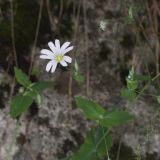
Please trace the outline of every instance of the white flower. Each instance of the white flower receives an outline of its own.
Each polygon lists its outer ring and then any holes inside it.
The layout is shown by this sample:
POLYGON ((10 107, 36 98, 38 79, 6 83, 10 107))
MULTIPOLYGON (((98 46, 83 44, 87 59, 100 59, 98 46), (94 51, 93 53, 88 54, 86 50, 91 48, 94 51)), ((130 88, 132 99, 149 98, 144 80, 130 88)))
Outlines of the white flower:
POLYGON ((46 71, 49 72, 51 70, 52 73, 56 71, 55 70, 57 66, 58 62, 59 63, 63 66, 65 67, 69 65, 66 63, 70 63, 72 62, 72 58, 69 58, 71 57, 65 55, 65 54, 73 49, 73 46, 69 46, 70 44, 70 42, 66 42, 61 46, 60 47, 60 42, 57 38, 55 41, 55 45, 53 42, 49 42, 48 45, 51 50, 45 49, 43 49, 39 52, 41 52, 40 58, 43 59, 48 59, 50 60, 47 65, 46 67, 46 71))

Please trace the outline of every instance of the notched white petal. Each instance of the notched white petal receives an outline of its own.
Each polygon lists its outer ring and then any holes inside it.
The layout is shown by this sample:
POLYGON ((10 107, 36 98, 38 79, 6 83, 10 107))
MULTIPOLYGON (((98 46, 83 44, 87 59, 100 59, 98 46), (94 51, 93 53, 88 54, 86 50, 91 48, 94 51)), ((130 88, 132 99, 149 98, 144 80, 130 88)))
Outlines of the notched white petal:
POLYGON ((56 69, 57 65, 57 62, 53 62, 55 63, 52 65, 51 73, 54 73, 56 69))
POLYGON ((55 41, 56 53, 56 54, 60 54, 61 52, 60 46, 60 42, 57 38, 55 41))
POLYGON ((68 66, 66 62, 63 60, 59 62, 61 63, 60 64, 65 67, 68 66))
POLYGON ((75 47, 71 46, 67 48, 66 48, 63 53, 64 54, 65 54, 70 51, 74 49, 73 48, 75 47))
POLYGON ((40 58, 43 59, 54 59, 54 56, 48 55, 40 55, 40 58))
POLYGON ((66 48, 70 45, 70 42, 65 42, 61 47, 61 52, 63 53, 66 48))
POLYGON ((49 72, 51 68, 54 64, 54 60, 52 60, 49 62, 48 63, 46 67, 46 71, 49 72))
POLYGON ((57 51, 55 46, 53 42, 49 42, 48 45, 53 52, 56 53, 57 51))
POLYGON ((53 55, 53 54, 50 50, 46 49, 42 49, 40 52, 41 54, 48 55, 53 55))
POLYGON ((73 62, 72 61, 72 57, 71 59, 69 56, 64 56, 64 60, 69 63, 73 62))

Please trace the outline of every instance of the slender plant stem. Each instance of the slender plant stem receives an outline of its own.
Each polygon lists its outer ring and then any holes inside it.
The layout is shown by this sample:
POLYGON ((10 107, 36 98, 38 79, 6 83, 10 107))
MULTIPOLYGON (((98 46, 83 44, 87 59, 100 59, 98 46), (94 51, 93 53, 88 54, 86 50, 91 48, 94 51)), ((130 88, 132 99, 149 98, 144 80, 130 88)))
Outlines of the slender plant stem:
MULTIPOLYGON (((77 38, 78 27, 79 21, 80 10, 81 4, 80 4, 78 5, 77 6, 77 14, 74 12, 73 12, 75 17, 74 29, 73 40, 74 44, 76 44, 77 38)), ((72 108, 72 87, 73 79, 72 75, 73 69, 73 65, 71 65, 71 69, 69 71, 69 87, 68 91, 69 97, 69 110, 70 108, 69 112, 72 108)), ((76 55, 76 49, 73 54, 73 59, 75 59, 76 55)), ((74 8, 76 8, 76 4, 74 0, 73 11, 74 9, 75 10, 74 8)))
POLYGON ((103 135, 97 144, 95 148, 97 149, 105 137, 109 134, 110 130, 108 129, 103 135))
POLYGON ((155 81, 160 75, 160 73, 158 73, 154 78, 153 76, 152 81, 155 81))
POLYGON ((60 0, 60 4, 59 17, 58 19, 60 20, 61 16, 62 16, 64 4, 63 0, 60 0))
MULTIPOLYGON (((108 149, 107 144, 105 136, 104 138, 105 144, 107 156, 108 160, 110 160, 108 149)), ((101 126, 103 131, 103 135, 105 135, 104 131, 104 127, 102 126, 101 126)))
POLYGON ((19 130, 20 124, 19 125, 19 120, 17 120, 16 125, 14 129, 13 135, 12 136, 12 140, 7 153, 7 157, 6 160, 11 160, 12 159, 11 154, 14 143, 15 145, 17 135, 19 130))
POLYGON ((16 50, 15 43, 15 39, 14 26, 14 13, 13 0, 10 0, 11 15, 11 37, 12 41, 13 53, 15 63, 18 68, 18 63, 16 50))
POLYGON ((50 0, 46 0, 47 10, 50 23, 51 30, 54 32, 57 30, 57 22, 52 12, 51 13, 50 4, 50 0))
POLYGON ((152 82, 156 80, 160 75, 160 73, 158 74, 154 77, 153 76, 152 80, 147 83, 142 89, 139 93, 136 98, 137 100, 141 95, 141 93, 142 95, 144 91, 148 88, 151 83, 152 82))
MULTIPOLYGON (((11 15, 11 39, 12 41, 13 55, 15 63, 15 64, 18 68, 17 52, 16 54, 15 40, 14 25, 14 13, 13 0, 10 0, 11 15)), ((15 78, 14 76, 13 81, 11 87, 11 89, 9 97, 9 104, 11 101, 14 90, 15 84, 15 78)))
MULTIPOLYGON (((11 16, 11 39, 12 41, 13 55, 16 67, 18 67, 18 62, 16 50, 15 43, 15 39, 14 24, 14 13, 13 0, 10 0, 11 16)), ((15 142, 18 131, 19 126, 19 122, 17 121, 16 123, 16 127, 15 127, 13 135, 12 140, 7 153, 6 160, 11 160, 11 156, 12 148, 15 142)), ((9 97, 9 103, 10 105, 11 101, 13 94, 16 81, 15 83, 15 77, 14 75, 13 81, 11 85, 11 89, 9 97)))
POLYGON ((37 42, 38 36, 40 25, 42 14, 43 4, 43 0, 41 0, 40 3, 40 5, 38 17, 36 30, 35 37, 32 49, 31 54, 31 63, 29 69, 29 76, 30 76, 32 69, 34 61, 35 50, 37 42))
POLYGON ((117 153, 116 160, 119 160, 121 147, 122 142, 121 138, 118 146, 118 150, 117 153))
POLYGON ((87 20, 86 5, 86 0, 83 0, 83 8, 84 22, 84 36, 85 46, 84 46, 86 54, 86 91, 88 97, 89 95, 90 81, 90 66, 89 59, 88 44, 88 35, 87 20))
POLYGON ((143 94, 144 96, 157 97, 157 95, 149 94, 139 92, 140 91, 134 91, 138 94, 141 93, 141 96, 143 94))

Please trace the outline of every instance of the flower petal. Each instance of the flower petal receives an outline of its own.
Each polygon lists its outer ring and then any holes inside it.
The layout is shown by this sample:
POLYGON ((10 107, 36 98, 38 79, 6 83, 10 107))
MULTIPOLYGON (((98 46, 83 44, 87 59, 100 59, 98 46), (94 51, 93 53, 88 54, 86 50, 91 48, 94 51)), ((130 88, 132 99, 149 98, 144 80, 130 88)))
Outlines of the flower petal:
POLYGON ((53 62, 55 63, 52 65, 51 73, 54 73, 58 63, 57 62, 53 62))
POLYGON ((56 61, 52 60, 49 62, 48 63, 46 67, 46 71, 49 72, 51 68, 55 63, 55 62, 56 61))
POLYGON ((67 63, 63 60, 59 62, 61 63, 60 64, 65 67, 67 66, 67 63))
POLYGON ((72 61, 72 57, 71 59, 69 56, 64 56, 64 60, 69 63, 73 62, 72 61))
POLYGON ((52 55, 40 55, 40 58, 43 59, 54 59, 54 56, 52 55))
POLYGON ((53 54, 50 50, 46 49, 42 49, 40 52, 41 54, 48 55, 53 55, 53 54))
POLYGON ((55 46, 53 42, 49 42, 48 45, 52 51, 56 54, 57 51, 55 46))
POLYGON ((66 48, 70 45, 70 42, 65 42, 61 47, 61 52, 63 53, 66 48))
POLYGON ((60 42, 57 38, 55 41, 55 45, 57 53, 58 54, 62 53, 61 52, 60 46, 60 42))
POLYGON ((73 50, 73 46, 66 48, 63 53, 64 54, 65 54, 70 51, 73 50))

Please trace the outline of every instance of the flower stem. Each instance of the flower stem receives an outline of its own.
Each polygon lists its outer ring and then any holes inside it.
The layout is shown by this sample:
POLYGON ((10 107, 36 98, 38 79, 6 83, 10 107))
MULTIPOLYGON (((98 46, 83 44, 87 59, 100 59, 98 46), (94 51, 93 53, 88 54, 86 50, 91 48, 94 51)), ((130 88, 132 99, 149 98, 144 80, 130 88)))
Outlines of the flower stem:
POLYGON ((141 93, 142 95, 144 91, 148 88, 152 81, 153 83, 160 75, 160 73, 158 74, 154 77, 151 79, 152 80, 148 82, 142 89, 139 93, 136 98, 137 100, 141 95, 141 93))

